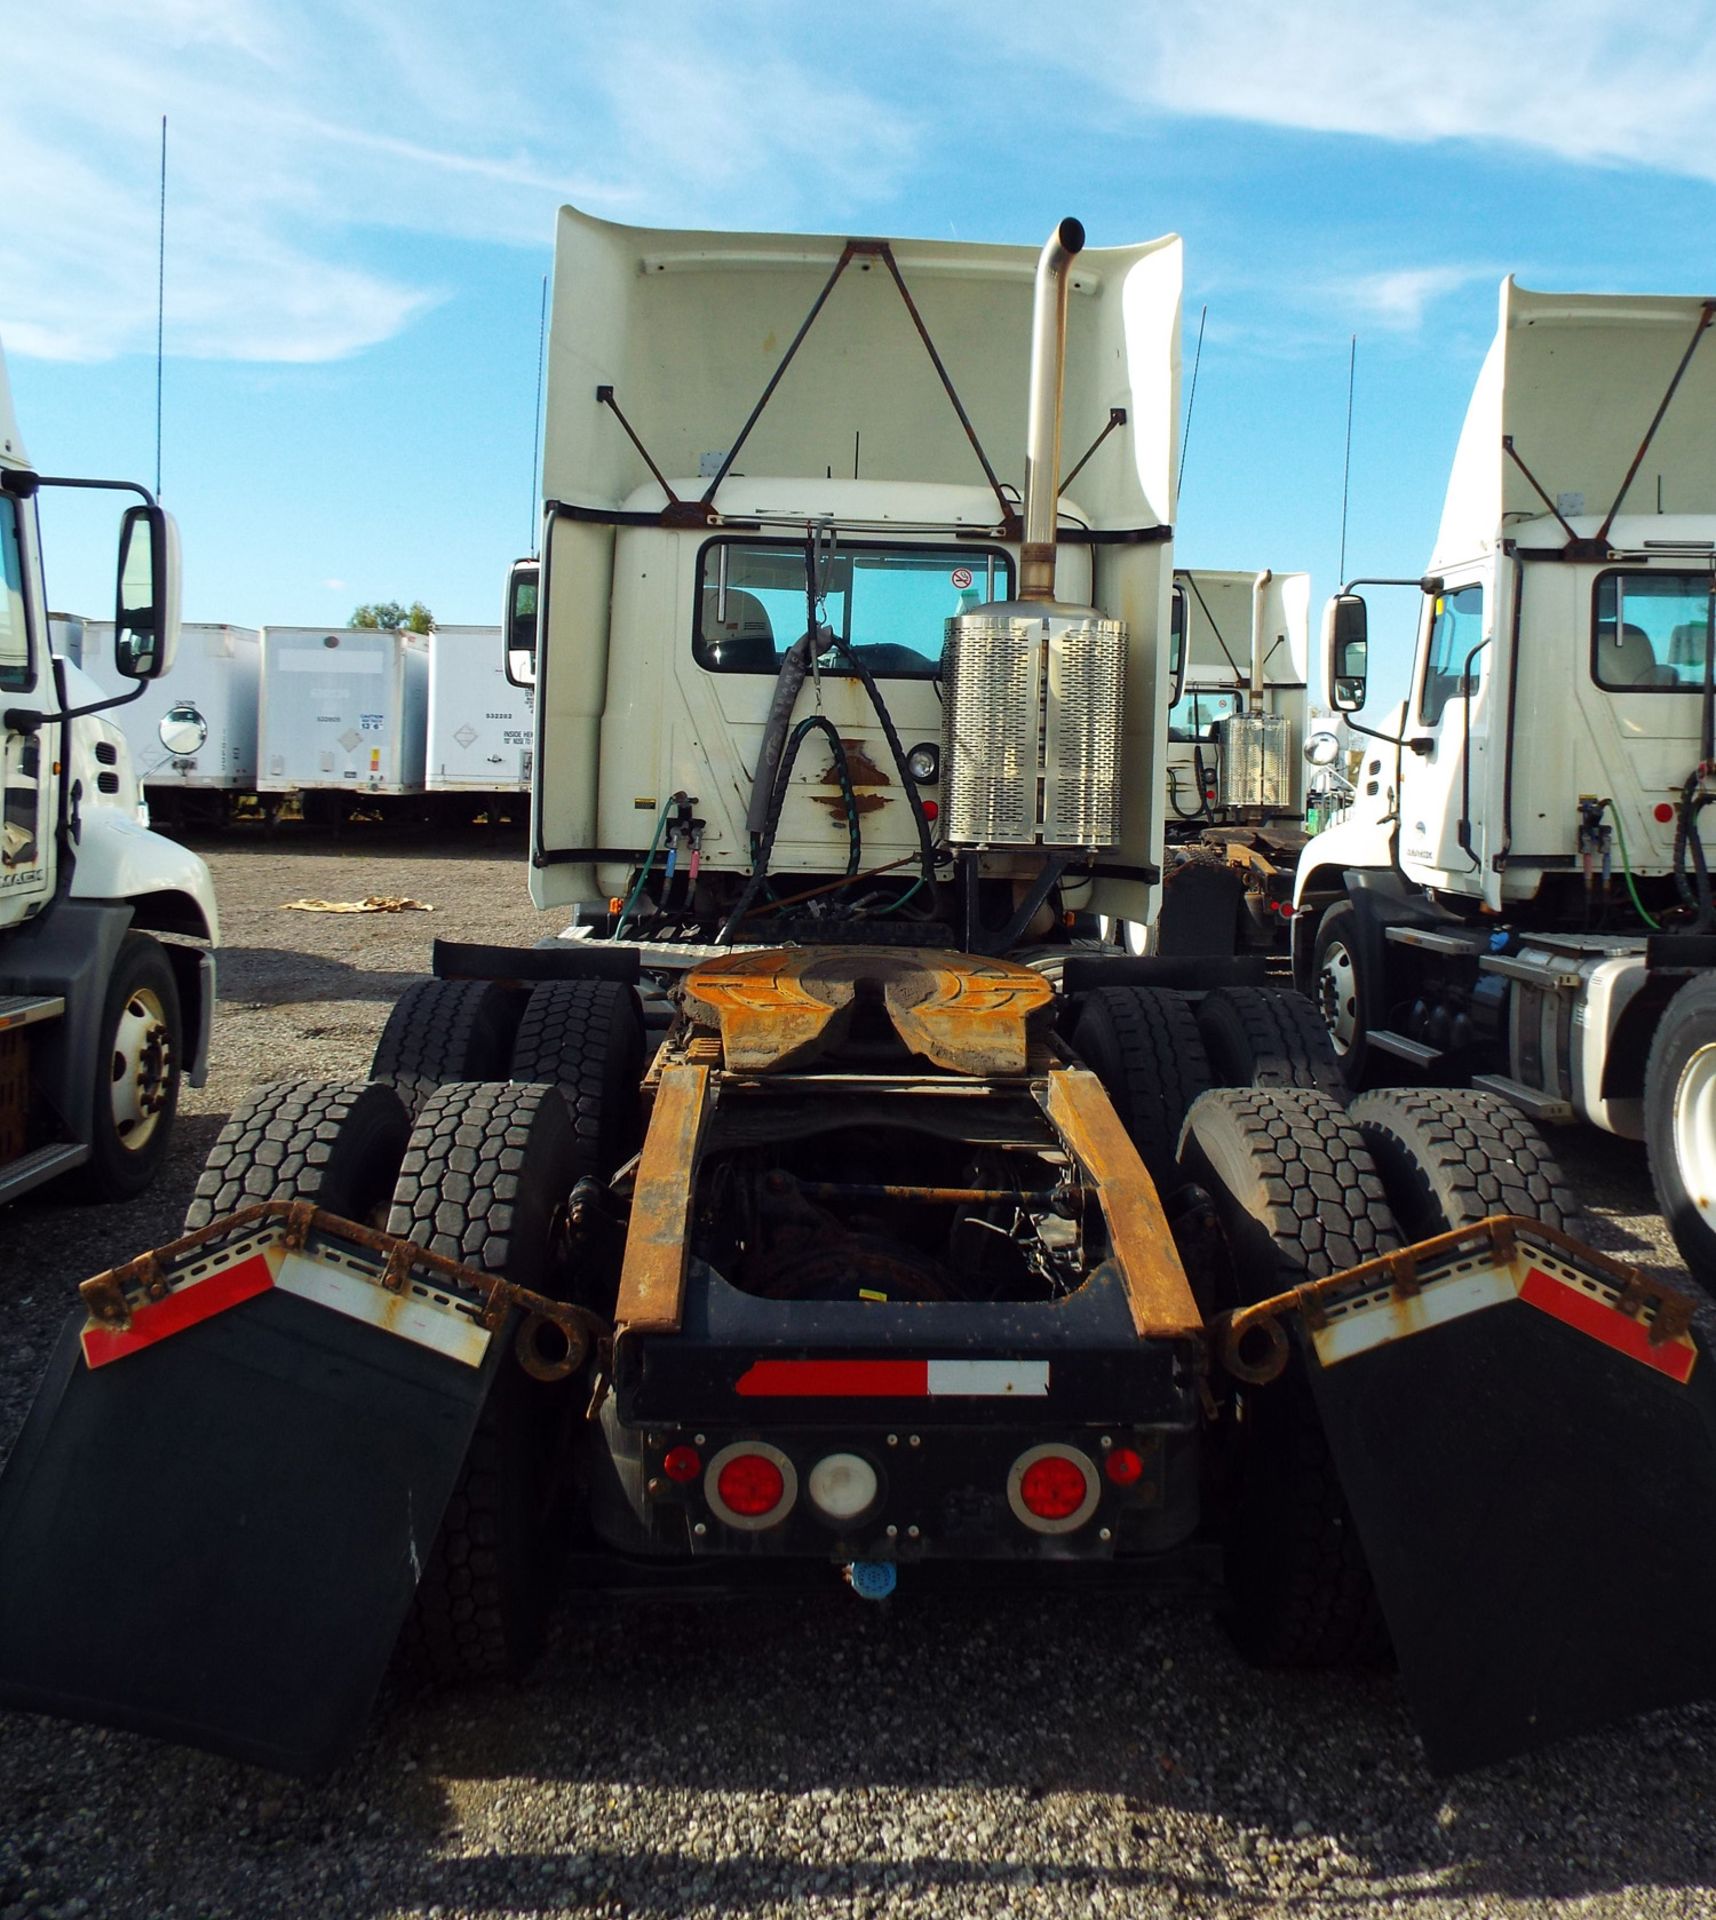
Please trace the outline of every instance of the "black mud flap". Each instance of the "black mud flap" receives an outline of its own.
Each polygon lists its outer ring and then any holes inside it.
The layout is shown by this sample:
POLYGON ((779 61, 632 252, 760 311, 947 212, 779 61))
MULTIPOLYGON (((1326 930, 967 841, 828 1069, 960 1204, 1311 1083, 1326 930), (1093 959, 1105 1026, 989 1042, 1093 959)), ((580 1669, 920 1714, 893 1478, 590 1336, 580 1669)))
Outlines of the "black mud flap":
POLYGON ((1309 1352, 1311 1381, 1397 1652, 1405 1688, 1434 1769, 1457 1772, 1658 1707, 1716 1694, 1716 1360, 1681 1329, 1687 1302, 1630 1303, 1610 1264, 1548 1241, 1533 1245, 1521 1243, 1486 1261, 1469 1258, 1424 1274, 1410 1298, 1385 1288, 1297 1331, 1309 1352))
POLYGON ((0 1486, 0 1699, 9 1705, 146 1732, 280 1770, 315 1774, 336 1765, 360 1735, 461 1467, 483 1400, 511 1341, 498 1334, 460 1359, 286 1288, 278 1284, 106 1365, 85 1364, 82 1314, 67 1325, 0 1486))

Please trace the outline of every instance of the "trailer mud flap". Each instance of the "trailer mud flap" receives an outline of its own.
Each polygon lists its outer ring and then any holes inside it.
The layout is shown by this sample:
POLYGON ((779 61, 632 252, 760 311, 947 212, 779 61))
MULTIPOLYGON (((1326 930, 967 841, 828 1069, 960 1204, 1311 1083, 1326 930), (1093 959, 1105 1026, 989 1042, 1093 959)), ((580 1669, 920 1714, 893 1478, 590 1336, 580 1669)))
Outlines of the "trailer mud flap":
POLYGON ((1690 1302, 1535 1225, 1493 1222, 1394 1259, 1395 1271, 1302 1304, 1297 1333, 1349 1505, 1358 1526, 1429 1760, 1439 1772, 1463 1770, 1650 1709, 1716 1694, 1716 1366, 1690 1334, 1690 1302))
POLYGON ((455 1483, 490 1383, 512 1345, 440 1296, 388 1294, 351 1254, 283 1251, 279 1233, 200 1261, 193 1286, 162 1282, 121 1335, 78 1316, 66 1326, 0 1487, 0 1699, 9 1705, 142 1731, 289 1772, 318 1773, 336 1764, 360 1734, 455 1483), (437 1345, 436 1313, 452 1327, 437 1345))

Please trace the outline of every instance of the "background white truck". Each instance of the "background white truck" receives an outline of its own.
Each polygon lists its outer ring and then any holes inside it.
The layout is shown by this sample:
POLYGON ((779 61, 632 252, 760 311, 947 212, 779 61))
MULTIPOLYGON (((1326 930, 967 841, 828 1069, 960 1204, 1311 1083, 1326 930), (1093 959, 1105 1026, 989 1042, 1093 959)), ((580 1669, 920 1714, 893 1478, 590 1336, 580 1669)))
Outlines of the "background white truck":
POLYGON ((1309 575, 1297 572, 1188 569, 1175 572, 1176 608, 1184 661, 1175 702, 1169 712, 1166 756, 1168 849, 1163 900, 1154 945, 1164 955, 1225 954, 1285 946, 1295 864, 1306 837, 1309 618, 1309 575))
MULTIPOLYGON (((1369 734, 1353 813, 1306 848, 1295 885, 1295 977, 1321 1006, 1350 1081, 1405 1074, 1434 1084, 1469 1078, 1543 1121, 1580 1120, 1647 1143, 1658 1198, 1684 1258, 1706 1285, 1716 1284, 1716 909, 1702 822, 1711 798, 1716 685, 1711 612, 1716 579, 1716 348, 1707 341, 1716 302, 1699 298, 1538 294, 1504 282, 1498 333, 1478 380, 1458 446, 1428 576, 1410 585, 1423 599, 1406 702, 1369 734)), ((1367 602, 1349 588, 1328 609, 1329 686, 1349 715, 1366 696, 1367 602)))
POLYGON ((215 991, 213 955, 199 943, 218 937, 212 886, 202 861, 140 825, 136 782, 120 727, 100 715, 114 706, 73 664, 53 656, 35 500, 43 487, 108 487, 139 496, 121 521, 116 621, 119 674, 140 687, 168 671, 177 640, 179 590, 176 529, 143 488, 124 483, 58 480, 37 474, 25 456, 0 360, 0 782, 0 1200, 10 1199, 59 1174, 82 1169, 73 1192, 87 1198, 126 1198, 146 1185, 165 1155, 182 1075, 202 1084, 215 991))

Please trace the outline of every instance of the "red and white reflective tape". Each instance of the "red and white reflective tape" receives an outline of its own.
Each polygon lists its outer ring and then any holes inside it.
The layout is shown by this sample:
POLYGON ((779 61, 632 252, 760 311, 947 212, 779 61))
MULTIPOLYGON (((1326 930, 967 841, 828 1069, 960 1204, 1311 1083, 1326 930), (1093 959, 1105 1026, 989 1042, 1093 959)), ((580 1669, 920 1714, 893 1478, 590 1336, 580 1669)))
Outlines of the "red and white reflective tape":
POLYGON ((758 1359, 740 1376, 736 1390, 741 1397, 813 1398, 1044 1398, 1049 1393, 1050 1362, 1015 1359, 1001 1360, 758 1359))
POLYGON ((1429 1277, 1415 1295, 1396 1295, 1388 1287, 1329 1307, 1326 1322, 1311 1333, 1320 1363, 1329 1367, 1387 1344, 1493 1307, 1519 1300, 1576 1331, 1681 1384, 1688 1382, 1698 1357, 1698 1346, 1688 1334, 1674 1335, 1653 1345, 1647 1321, 1621 1310, 1619 1289, 1570 1267, 1556 1272, 1542 1255, 1529 1259, 1522 1255, 1512 1262, 1474 1261, 1444 1275, 1429 1277))
POLYGON ((276 1288, 474 1367, 480 1365, 489 1343, 489 1332, 456 1306, 417 1289, 395 1294, 362 1272, 309 1251, 289 1250, 277 1241, 258 1246, 253 1239, 198 1267, 163 1296, 133 1307, 130 1326, 121 1330, 91 1318, 81 1334, 86 1364, 93 1369, 127 1357, 276 1288))

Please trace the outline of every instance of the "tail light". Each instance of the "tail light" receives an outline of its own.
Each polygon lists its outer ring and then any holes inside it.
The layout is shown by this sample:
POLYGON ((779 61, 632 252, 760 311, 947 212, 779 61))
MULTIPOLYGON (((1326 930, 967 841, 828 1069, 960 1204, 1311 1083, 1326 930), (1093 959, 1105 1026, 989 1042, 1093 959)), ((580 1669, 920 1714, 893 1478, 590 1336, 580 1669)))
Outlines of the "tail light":
POLYGON ((759 1532, 782 1522, 791 1511, 798 1494, 798 1476, 790 1459, 780 1450, 760 1441, 745 1441, 726 1446, 711 1459, 704 1475, 704 1494, 713 1513, 727 1525, 742 1530, 759 1532))
POLYGON ((1048 1535, 1075 1531, 1090 1518, 1098 1503, 1101 1484, 1094 1464, 1082 1451, 1069 1446, 1049 1444, 1030 1448, 1015 1461, 1008 1477, 1008 1500, 1016 1517, 1028 1528, 1048 1535))
POLYGON ((826 1455, 812 1467, 807 1477, 807 1492, 812 1505, 829 1520, 850 1521, 870 1511, 878 1496, 879 1484, 876 1469, 860 1455, 844 1452, 826 1455))

